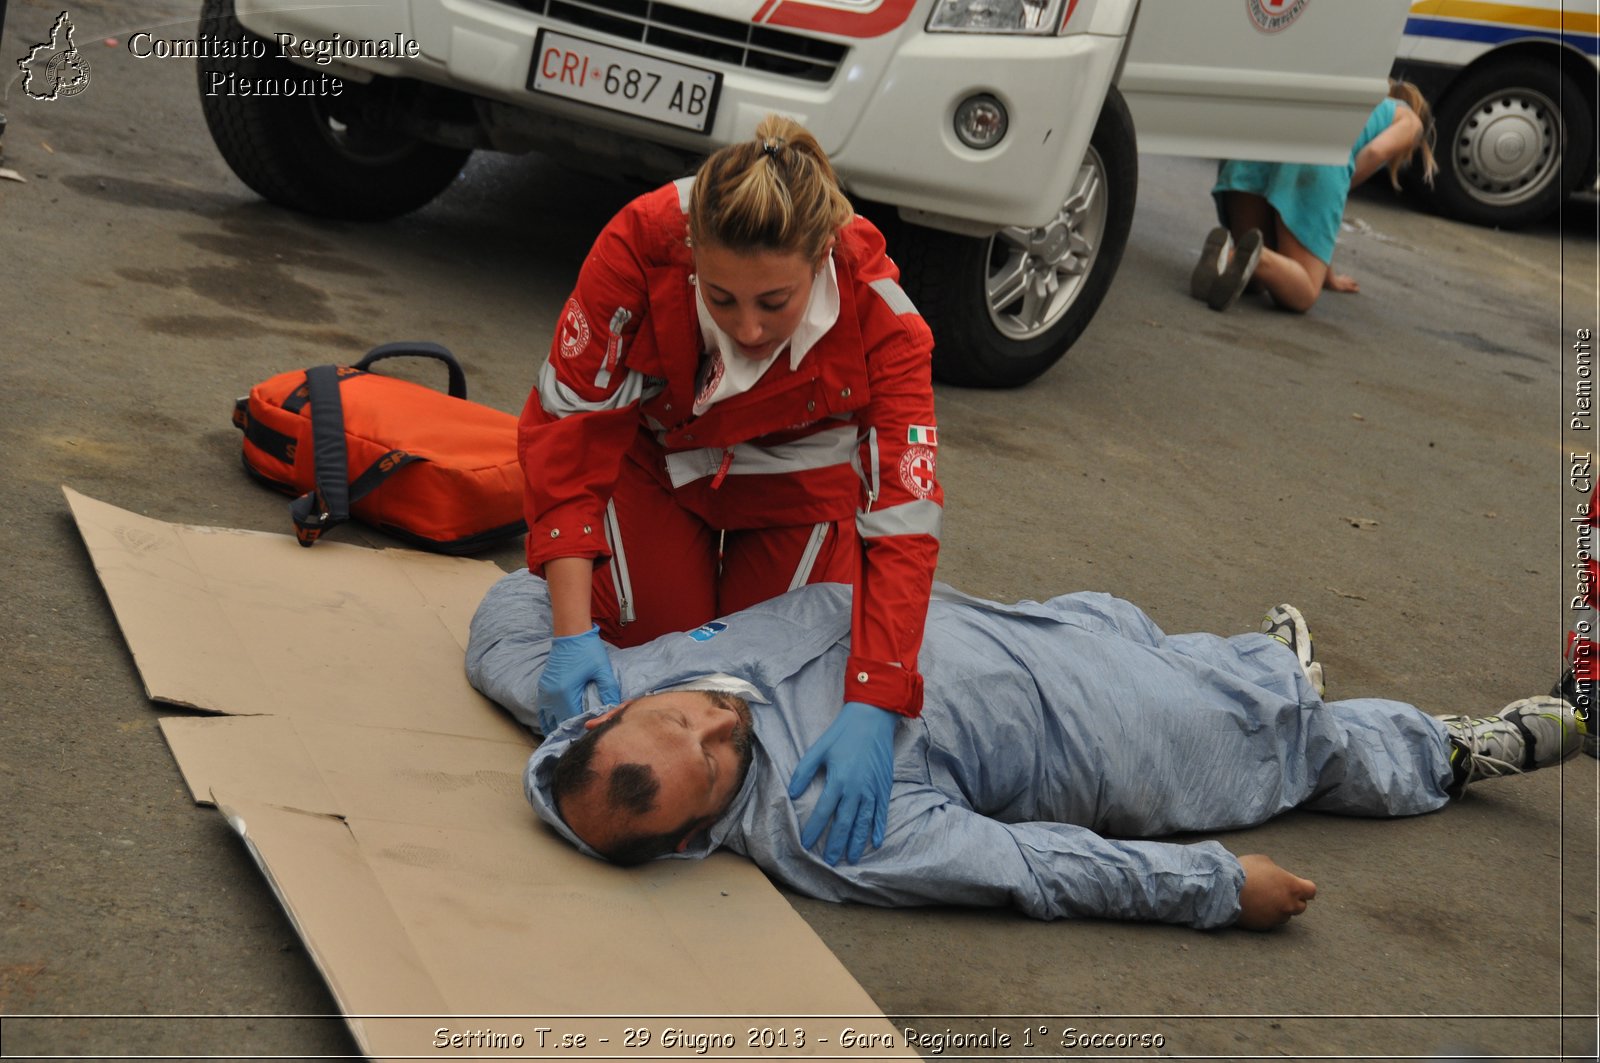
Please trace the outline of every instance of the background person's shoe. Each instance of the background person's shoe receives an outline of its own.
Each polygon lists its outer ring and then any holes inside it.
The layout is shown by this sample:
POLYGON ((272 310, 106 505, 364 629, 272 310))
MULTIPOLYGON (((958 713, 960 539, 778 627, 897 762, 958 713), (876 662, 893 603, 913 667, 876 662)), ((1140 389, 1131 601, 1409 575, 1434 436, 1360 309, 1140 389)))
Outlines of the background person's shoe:
POLYGON ((1232 247, 1231 233, 1225 227, 1217 226, 1208 233, 1197 263, 1191 275, 1190 295, 1197 300, 1206 301, 1216 280, 1227 265, 1229 253, 1232 247))
POLYGON ((1454 777, 1451 789, 1458 797, 1473 780, 1522 773, 1557 764, 1578 752, 1584 745, 1587 729, 1566 701, 1547 695, 1515 701, 1496 715, 1474 718, 1456 715, 1440 717, 1451 735, 1450 761, 1454 777))
POLYGON ((1295 606, 1285 603, 1273 607, 1266 612, 1260 627, 1261 632, 1278 640, 1294 652, 1306 676, 1321 697, 1326 692, 1323 665, 1315 660, 1313 643, 1308 626, 1301 612, 1295 606))
POLYGON ((1225 311, 1233 306, 1245 290, 1258 264, 1263 244, 1263 236, 1258 229, 1250 229, 1236 244, 1232 258, 1212 284, 1207 300, 1208 306, 1214 310, 1225 311))

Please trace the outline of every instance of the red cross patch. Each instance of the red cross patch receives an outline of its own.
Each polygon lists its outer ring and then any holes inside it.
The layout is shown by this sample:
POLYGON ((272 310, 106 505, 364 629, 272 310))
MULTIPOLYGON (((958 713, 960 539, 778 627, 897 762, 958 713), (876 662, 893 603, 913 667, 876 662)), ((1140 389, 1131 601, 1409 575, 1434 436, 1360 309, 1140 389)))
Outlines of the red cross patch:
POLYGON ((1286 28, 1298 19, 1311 0, 1246 0, 1246 6, 1253 24, 1260 31, 1266 33, 1276 33, 1286 28))
POLYGON ((581 306, 576 299, 572 298, 566 303, 558 331, 560 353, 567 358, 575 358, 582 354, 589 345, 591 338, 591 329, 581 306))
POLYGON ((936 482, 935 474, 936 462, 935 453, 931 448, 919 445, 907 447, 902 457, 900 464, 900 476, 903 486, 918 499, 926 498, 933 492, 936 482))

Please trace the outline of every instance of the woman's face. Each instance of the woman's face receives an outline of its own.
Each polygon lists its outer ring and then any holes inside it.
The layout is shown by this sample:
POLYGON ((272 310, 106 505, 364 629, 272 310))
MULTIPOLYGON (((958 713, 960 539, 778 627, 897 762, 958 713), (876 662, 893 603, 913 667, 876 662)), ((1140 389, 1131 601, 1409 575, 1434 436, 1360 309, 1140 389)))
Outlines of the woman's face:
POLYGON ((712 243, 695 246, 694 257, 698 288, 714 323, 733 339, 740 353, 751 360, 762 360, 793 335, 805 313, 819 266, 799 253, 761 250, 740 252, 712 243))

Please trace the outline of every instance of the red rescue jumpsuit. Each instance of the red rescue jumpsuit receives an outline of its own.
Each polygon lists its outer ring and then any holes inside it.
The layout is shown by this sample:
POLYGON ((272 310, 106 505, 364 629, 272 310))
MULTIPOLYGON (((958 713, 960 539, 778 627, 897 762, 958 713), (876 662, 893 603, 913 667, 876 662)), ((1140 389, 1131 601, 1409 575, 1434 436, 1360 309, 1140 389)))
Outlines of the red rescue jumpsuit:
POLYGON ((752 389, 692 415, 701 346, 685 214, 690 178, 635 199, 605 227, 583 265, 576 288, 563 310, 548 360, 520 418, 519 446, 524 474, 528 564, 537 574, 550 559, 572 556, 596 558, 592 612, 609 642, 633 646, 668 631, 685 631, 808 582, 835 581, 854 584, 853 643, 842 697, 914 717, 921 709, 922 681, 916 667, 938 549, 943 496, 935 475, 936 436, 931 385, 931 333, 899 286, 880 232, 860 218, 842 230, 833 253, 839 292, 839 318, 793 370, 782 352, 752 389))

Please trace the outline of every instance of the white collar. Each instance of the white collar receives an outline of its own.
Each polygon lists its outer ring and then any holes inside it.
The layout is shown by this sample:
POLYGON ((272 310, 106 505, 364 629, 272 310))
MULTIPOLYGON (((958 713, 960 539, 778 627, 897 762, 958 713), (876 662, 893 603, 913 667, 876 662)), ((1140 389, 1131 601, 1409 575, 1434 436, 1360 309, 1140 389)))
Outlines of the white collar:
POLYGON ((769 704, 768 699, 762 695, 758 689, 747 681, 729 674, 719 672, 704 675, 650 692, 661 693, 680 691, 712 691, 736 695, 751 703, 769 704))

